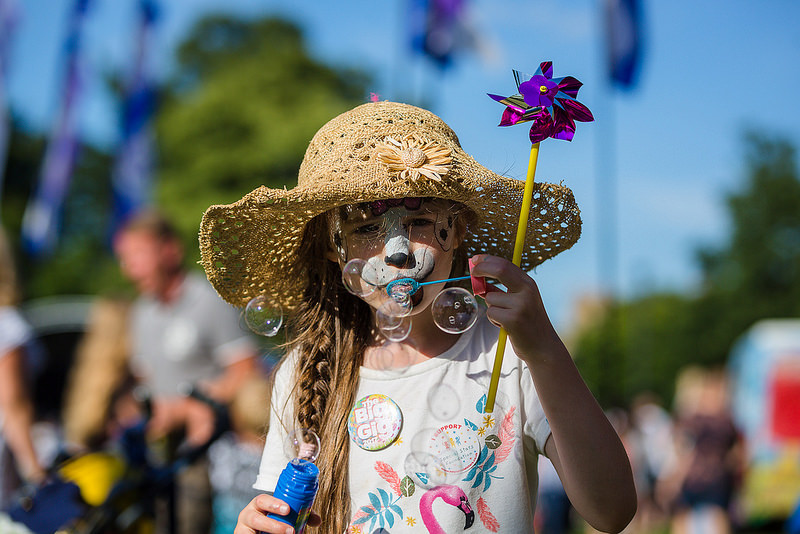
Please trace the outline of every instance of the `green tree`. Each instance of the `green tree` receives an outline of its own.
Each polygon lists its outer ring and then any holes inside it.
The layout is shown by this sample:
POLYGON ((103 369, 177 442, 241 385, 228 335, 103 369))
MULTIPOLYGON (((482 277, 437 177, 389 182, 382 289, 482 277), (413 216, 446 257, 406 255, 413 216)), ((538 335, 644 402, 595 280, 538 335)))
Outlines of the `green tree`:
POLYGON ((202 214, 209 205, 233 202, 259 185, 292 187, 296 182, 297 171, 309 141, 317 129, 330 118, 364 100, 368 78, 363 72, 326 66, 308 55, 299 29, 291 23, 273 18, 249 21, 217 16, 200 21, 179 49, 177 71, 167 90, 157 121, 157 136, 160 149, 157 194, 157 201, 178 223, 184 233, 192 237, 189 250, 196 253, 196 235, 202 214))
POLYGON ((726 198, 731 230, 728 239, 718 247, 708 247, 698 252, 697 257, 704 281, 699 291, 691 294, 666 293, 646 295, 629 301, 614 303, 577 337, 575 352, 576 360, 587 382, 604 405, 625 404, 640 390, 652 390, 668 401, 673 392, 675 378, 679 370, 689 364, 712 366, 724 364, 736 339, 757 320, 772 317, 800 317, 800 184, 794 147, 784 140, 767 138, 750 132, 745 138, 744 185, 726 198))

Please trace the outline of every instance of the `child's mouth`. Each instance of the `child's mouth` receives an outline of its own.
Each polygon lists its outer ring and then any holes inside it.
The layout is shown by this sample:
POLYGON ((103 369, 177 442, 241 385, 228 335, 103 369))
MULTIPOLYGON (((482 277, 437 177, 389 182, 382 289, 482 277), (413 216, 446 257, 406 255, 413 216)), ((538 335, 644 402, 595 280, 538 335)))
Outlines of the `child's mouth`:
POLYGON ((422 300, 424 296, 424 287, 419 287, 418 290, 411 295, 411 302, 413 306, 417 306, 422 300))

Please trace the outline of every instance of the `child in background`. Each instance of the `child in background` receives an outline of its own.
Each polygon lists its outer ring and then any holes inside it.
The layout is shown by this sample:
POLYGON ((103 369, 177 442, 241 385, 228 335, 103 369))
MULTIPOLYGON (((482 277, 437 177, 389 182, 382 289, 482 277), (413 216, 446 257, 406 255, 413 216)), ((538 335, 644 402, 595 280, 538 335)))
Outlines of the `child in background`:
POLYGON ((463 151, 454 132, 434 114, 402 103, 378 102, 361 105, 331 120, 314 135, 300 168, 298 186, 291 190, 259 188, 235 204, 210 207, 203 219, 200 238, 203 263, 210 281, 227 302, 241 307, 257 296, 282 307, 288 316, 287 353, 274 379, 271 422, 255 487, 263 492, 242 509, 235 533, 294 531, 266 514, 287 515, 289 506, 270 495, 289 458, 281 445, 290 431, 299 428, 312 428, 321 438, 319 489, 310 523, 322 532, 458 532, 532 532, 537 482, 537 456, 544 453, 553 463, 576 510, 599 531, 622 531, 637 507, 630 465, 619 439, 587 387, 548 318, 536 285, 525 272, 573 245, 580 233, 580 219, 571 192, 565 186, 537 183, 521 268, 510 262, 524 183, 489 172, 463 151), (466 274, 468 257, 474 264, 472 275, 496 280, 506 291, 491 287, 485 297, 486 311, 469 330, 447 334, 435 324, 431 304, 448 279, 466 274), (401 277, 427 284, 409 296, 411 330, 403 340, 389 333, 382 321, 393 301, 385 286, 401 277), (498 338, 500 324, 509 335, 494 412, 483 413, 498 338), (360 258, 364 281, 348 292, 343 282, 342 268, 360 258))
POLYGON ((209 450, 209 472, 213 495, 214 534, 230 534, 235 528, 239 512, 259 493, 252 486, 252 473, 258 467, 269 419, 269 386, 266 378, 255 374, 243 383, 234 396, 230 405, 230 413, 232 429, 212 444, 209 450))

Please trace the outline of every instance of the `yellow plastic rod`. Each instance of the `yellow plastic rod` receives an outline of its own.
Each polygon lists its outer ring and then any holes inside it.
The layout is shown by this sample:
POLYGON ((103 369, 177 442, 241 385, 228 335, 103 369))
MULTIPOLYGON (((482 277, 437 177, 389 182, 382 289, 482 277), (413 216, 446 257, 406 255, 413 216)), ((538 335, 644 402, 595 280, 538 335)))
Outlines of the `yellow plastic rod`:
MULTIPOLYGON (((533 192, 534 181, 538 160, 539 144, 537 141, 531 148, 523 196, 512 261, 515 265, 520 266, 523 252, 533 192)), ((494 363, 485 409, 485 413, 493 413, 496 395, 500 376, 507 337, 507 331, 501 327, 494 363)))

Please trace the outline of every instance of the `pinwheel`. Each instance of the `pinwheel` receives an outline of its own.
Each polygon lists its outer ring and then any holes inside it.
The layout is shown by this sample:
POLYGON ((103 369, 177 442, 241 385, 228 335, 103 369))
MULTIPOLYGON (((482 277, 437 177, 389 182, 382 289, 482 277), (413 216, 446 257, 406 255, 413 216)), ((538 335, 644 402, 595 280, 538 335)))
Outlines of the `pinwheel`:
POLYGON ((532 122, 530 133, 530 141, 535 144, 549 137, 571 141, 575 132, 575 121, 590 122, 595 120, 588 108, 576 100, 578 92, 583 83, 572 77, 552 78, 552 62, 542 62, 534 75, 528 77, 517 71, 513 71, 519 93, 508 97, 490 94, 491 98, 507 106, 501 118, 500 126, 509 126, 525 122, 532 122), (526 81, 519 81, 526 77, 526 81))
MULTIPOLYGON (((508 97, 489 94, 492 99, 506 105, 499 126, 508 126, 528 122, 532 123, 529 135, 532 144, 512 261, 518 267, 521 263, 522 255, 529 215, 540 142, 548 138, 552 138, 571 141, 575 133, 575 121, 588 122, 595 120, 588 108, 576 100, 578 92, 582 84, 572 76, 553 79, 552 62, 547 61, 541 63, 535 74, 529 77, 514 70, 515 80, 519 93, 508 97)), ((485 409, 486 414, 493 411, 507 337, 506 329, 501 329, 485 409)))

